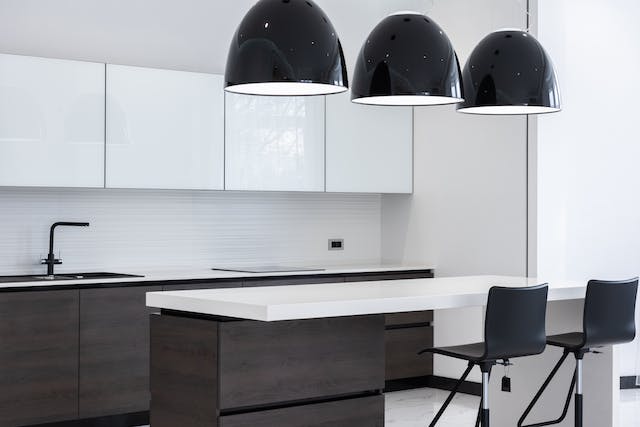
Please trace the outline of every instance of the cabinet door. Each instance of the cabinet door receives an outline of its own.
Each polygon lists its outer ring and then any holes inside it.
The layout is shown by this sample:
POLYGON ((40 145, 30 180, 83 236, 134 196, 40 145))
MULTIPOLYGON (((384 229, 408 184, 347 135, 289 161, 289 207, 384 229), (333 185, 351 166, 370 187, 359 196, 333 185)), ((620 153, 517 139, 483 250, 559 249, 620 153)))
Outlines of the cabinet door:
POLYGON ((83 187, 104 187, 104 64, 0 54, 0 186, 83 187))
POLYGON ((433 354, 428 354, 418 355, 417 353, 422 350, 433 346, 433 327, 410 327, 408 328, 390 329, 385 331, 385 348, 386 380, 404 379, 425 376, 433 374, 433 354))
POLYGON ((361 105, 350 102, 349 94, 327 95, 326 134, 326 188, 328 192, 397 193, 411 193, 413 189, 413 107, 393 107, 361 105))
POLYGON ((145 306, 145 292, 161 291, 161 287, 124 287, 126 288, 86 289, 80 291, 80 349, 79 412, 81 418, 87 418, 129 413, 149 410, 149 316, 154 310, 145 306))
POLYGON ((48 291, 0 293, 0 426, 17 426, 48 423, 76 419, 78 414, 78 291, 48 291))
POLYGON ((107 65, 107 148, 106 175, 107 187, 112 188, 210 189, 208 190, 223 190, 224 144, 224 105, 223 76, 217 75, 123 66, 107 65))
POLYGON ((225 190, 298 191, 324 191, 324 118, 325 100, 323 96, 309 97, 276 97, 254 96, 226 93, 226 151, 226 171, 225 190))

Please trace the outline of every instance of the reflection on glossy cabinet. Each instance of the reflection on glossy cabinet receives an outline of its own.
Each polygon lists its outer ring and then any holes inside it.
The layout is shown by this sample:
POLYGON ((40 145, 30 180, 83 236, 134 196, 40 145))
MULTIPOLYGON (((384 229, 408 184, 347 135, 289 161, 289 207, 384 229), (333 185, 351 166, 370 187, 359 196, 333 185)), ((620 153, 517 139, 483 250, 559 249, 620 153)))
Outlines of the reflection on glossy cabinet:
POLYGON ((351 103, 348 94, 327 96, 326 137, 326 191, 331 192, 396 193, 413 193, 413 112, 411 107, 396 107, 363 105, 351 103))
POLYGON ((114 65, 107 65, 107 142, 107 168, 106 175, 107 187, 114 188, 210 189, 208 190, 223 190, 224 146, 224 105, 223 76, 217 75, 114 65))
POLYGON ((104 187, 104 64, 0 54, 0 186, 80 187, 104 187))
POLYGON ((286 191, 324 191, 324 171, 325 101, 324 97, 263 97, 226 93, 226 109, 225 190, 286 191))

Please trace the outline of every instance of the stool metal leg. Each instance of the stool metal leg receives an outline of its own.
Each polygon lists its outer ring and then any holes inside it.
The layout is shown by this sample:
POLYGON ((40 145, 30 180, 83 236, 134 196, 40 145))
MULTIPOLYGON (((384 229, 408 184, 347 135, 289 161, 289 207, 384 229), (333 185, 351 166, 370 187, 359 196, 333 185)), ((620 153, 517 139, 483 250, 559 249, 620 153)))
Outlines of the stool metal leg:
POLYGON ((490 420, 489 397, 489 372, 482 372, 482 406, 481 423, 481 427, 490 427, 490 420))
POLYGON ((575 375, 576 379, 575 409, 575 427, 583 427, 583 360, 580 356, 576 361, 576 371, 575 375))
POLYGON ((433 420, 429 425, 429 427, 434 427, 443 414, 446 409, 451 402, 460 387, 466 379, 474 366, 475 363, 469 362, 468 366, 461 378, 458 380, 453 389, 438 412, 433 420))

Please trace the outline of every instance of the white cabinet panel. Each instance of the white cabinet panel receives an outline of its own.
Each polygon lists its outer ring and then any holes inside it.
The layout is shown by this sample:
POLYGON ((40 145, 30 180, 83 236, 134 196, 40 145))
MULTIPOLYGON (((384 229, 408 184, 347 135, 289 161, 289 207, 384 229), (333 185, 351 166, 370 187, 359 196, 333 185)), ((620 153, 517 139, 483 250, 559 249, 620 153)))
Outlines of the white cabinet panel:
POLYGON ((368 106, 351 103, 349 94, 327 95, 326 118, 326 191, 331 192, 396 193, 411 193, 413 188, 413 112, 411 107, 368 106))
POLYGON ((104 187, 104 64, 71 61, 0 54, 0 186, 91 187, 104 187))
POLYGON ((324 191, 324 143, 325 129, 324 116, 325 102, 324 97, 278 97, 252 96, 226 93, 226 175, 225 190, 287 191, 324 191))
POLYGON ((108 188, 214 189, 222 191, 224 176, 224 105, 223 76, 207 74, 113 65, 107 65, 107 138, 106 179, 108 188))

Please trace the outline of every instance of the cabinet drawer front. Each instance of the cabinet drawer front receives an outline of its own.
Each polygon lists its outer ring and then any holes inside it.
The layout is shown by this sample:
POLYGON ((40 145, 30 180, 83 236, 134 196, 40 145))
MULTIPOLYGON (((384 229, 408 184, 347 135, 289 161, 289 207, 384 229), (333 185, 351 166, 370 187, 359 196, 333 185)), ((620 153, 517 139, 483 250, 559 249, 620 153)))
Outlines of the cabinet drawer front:
POLYGON ((220 417, 220 427, 328 427, 384 427, 384 396, 376 396, 293 407, 256 412, 245 414, 226 416, 220 417))
POLYGON ((411 328, 387 330, 385 334, 386 360, 386 372, 387 380, 400 379, 431 375, 432 373, 432 354, 417 355, 417 351, 433 346, 433 329, 430 327, 418 327, 416 328, 411 328))
POLYGON ((396 326, 405 325, 422 324, 423 327, 427 323, 431 323, 433 320, 433 311, 420 311, 418 312, 395 313, 385 314, 385 322, 387 326, 396 326))
POLYGON ((220 388, 225 391, 220 398, 221 409, 248 407, 252 406, 376 390, 384 388, 384 316, 378 315, 342 318, 318 319, 269 323, 244 321, 220 323, 220 388))

